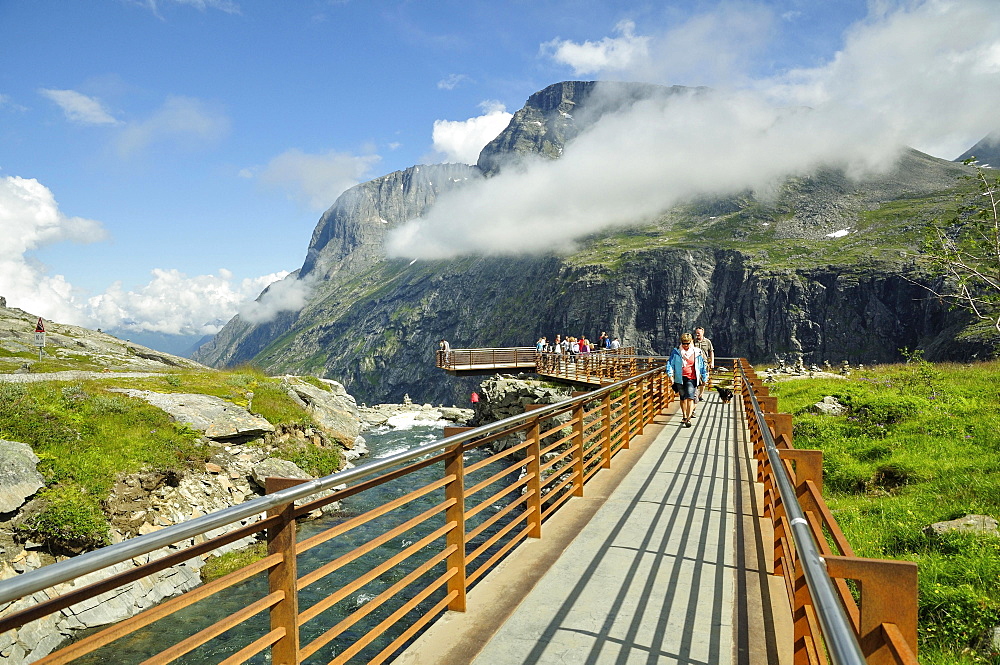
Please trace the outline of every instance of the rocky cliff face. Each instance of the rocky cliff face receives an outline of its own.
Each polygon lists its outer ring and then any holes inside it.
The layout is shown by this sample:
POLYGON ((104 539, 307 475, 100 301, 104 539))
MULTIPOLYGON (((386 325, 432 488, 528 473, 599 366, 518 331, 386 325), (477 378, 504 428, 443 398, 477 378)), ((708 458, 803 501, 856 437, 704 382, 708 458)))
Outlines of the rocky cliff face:
POLYGON ((906 252, 919 238, 923 224, 952 212, 958 179, 966 168, 910 150, 892 171, 857 180, 832 167, 790 180, 764 201, 748 193, 723 200, 696 201, 632 228, 586 239, 575 254, 522 257, 469 257, 448 261, 414 262, 383 259, 381 245, 386 230, 425 211, 442 191, 513 166, 527 154, 557 159, 565 145, 598 118, 636 99, 656 95, 699 94, 697 89, 566 81, 534 94, 502 133, 482 151, 478 166, 418 167, 361 185, 342 196, 318 223, 301 274, 319 279, 307 307, 259 326, 235 319, 196 358, 214 365, 253 360, 271 371, 308 373, 336 377, 361 401, 399 401, 407 393, 420 401, 466 403, 476 380, 451 378, 432 367, 437 340, 447 338, 455 348, 530 345, 540 336, 611 333, 646 353, 666 353, 680 332, 703 325, 722 356, 746 356, 756 362, 801 355, 806 362, 875 362, 899 359, 899 348, 928 348, 940 357, 970 354, 950 339, 966 322, 959 313, 948 311, 915 282, 906 252))

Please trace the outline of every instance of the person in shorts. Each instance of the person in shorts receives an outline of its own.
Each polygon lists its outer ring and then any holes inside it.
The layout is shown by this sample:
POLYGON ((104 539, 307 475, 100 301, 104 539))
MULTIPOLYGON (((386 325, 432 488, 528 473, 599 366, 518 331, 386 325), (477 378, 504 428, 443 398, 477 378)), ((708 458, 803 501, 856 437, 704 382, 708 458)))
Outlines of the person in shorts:
POLYGON ((680 399, 682 418, 682 426, 690 427, 699 385, 707 381, 708 375, 707 365, 704 355, 699 348, 694 345, 691 334, 685 333, 681 335, 679 345, 672 350, 667 362, 667 373, 673 385, 673 389, 680 399))
MULTIPOLYGON (((707 364, 710 378, 715 366, 714 346, 711 340, 704 335, 704 328, 699 327, 694 330, 693 344, 701 350, 707 364)), ((702 401, 703 393, 708 381, 699 385, 696 403, 702 401)))

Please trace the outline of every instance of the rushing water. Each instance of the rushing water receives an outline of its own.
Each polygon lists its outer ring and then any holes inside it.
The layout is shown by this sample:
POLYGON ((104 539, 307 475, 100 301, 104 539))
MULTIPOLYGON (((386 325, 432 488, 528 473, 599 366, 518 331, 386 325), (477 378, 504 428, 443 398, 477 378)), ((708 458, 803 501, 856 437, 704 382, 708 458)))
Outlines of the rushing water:
MULTIPOLYGON (((138 663, 244 607, 267 594, 267 577, 262 573, 239 585, 227 589, 113 643, 89 656, 74 662, 89 665, 138 663)), ((300 576, 370 540, 418 514, 440 503, 442 494, 431 494, 409 504, 403 509, 377 519, 310 550, 298 557, 298 571, 300 576)), ((299 524, 299 540, 303 539, 397 497, 440 476, 441 464, 433 464, 413 475, 403 477, 342 501, 340 512, 299 524)), ((422 560, 396 566, 383 576, 349 596, 302 627, 301 638, 304 645, 376 596, 420 564, 422 560)), ((265 611, 174 661, 190 665, 217 663, 267 632, 269 619, 265 611)), ((404 429, 379 428, 365 433, 372 458, 381 458, 441 438, 441 425, 404 423, 414 425, 404 429)), ((397 539, 345 566, 335 577, 353 579, 396 553, 441 525, 442 519, 405 533, 397 539)), ((382 603, 370 614, 343 634, 351 642, 387 617, 401 601, 382 603)), ((300 611, 313 605, 328 593, 321 580, 299 592, 300 611)), ((353 658, 351 662, 363 663, 393 640, 400 632, 396 629, 379 638, 373 646, 353 658)), ((327 663, 338 650, 334 642, 321 649, 307 663, 327 663)), ((417 582, 422 586, 443 572, 443 564, 439 564, 417 582)), ((443 597, 443 591, 437 591, 421 607, 428 608, 443 597)), ((247 662, 267 664, 271 660, 266 652, 247 662)))

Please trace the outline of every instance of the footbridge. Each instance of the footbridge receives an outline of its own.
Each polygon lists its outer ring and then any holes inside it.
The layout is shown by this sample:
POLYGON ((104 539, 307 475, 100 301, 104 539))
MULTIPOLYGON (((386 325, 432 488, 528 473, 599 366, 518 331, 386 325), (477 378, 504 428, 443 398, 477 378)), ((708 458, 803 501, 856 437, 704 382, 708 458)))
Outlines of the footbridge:
POLYGON ((532 364, 540 373, 590 386, 557 404, 527 405, 525 413, 477 428, 449 428, 435 441, 316 480, 267 479, 267 496, 0 581, 0 652, 10 661, 19 632, 65 631, 72 618, 124 593, 153 593, 156 576, 198 564, 205 556, 257 538, 267 544, 261 556, 228 574, 98 631, 42 653, 14 654, 38 663, 435 663, 521 664, 554 663, 800 664, 916 663, 916 568, 912 563, 856 558, 822 497, 822 453, 793 447, 792 423, 750 365, 740 358, 724 361, 736 397, 726 404, 714 392, 698 406, 692 428, 681 427, 662 359, 608 354, 607 364, 634 362, 634 374, 616 380, 592 364, 581 381, 578 369, 537 356, 532 364), (297 519, 333 505, 341 508, 310 527, 297 519), (153 650, 144 637, 169 629, 177 637, 153 650))

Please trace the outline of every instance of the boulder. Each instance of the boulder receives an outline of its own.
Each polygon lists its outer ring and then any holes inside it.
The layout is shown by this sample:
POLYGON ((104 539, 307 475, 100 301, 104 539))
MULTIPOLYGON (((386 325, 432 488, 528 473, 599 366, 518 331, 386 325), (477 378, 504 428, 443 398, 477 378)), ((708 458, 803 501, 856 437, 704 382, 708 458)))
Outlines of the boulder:
POLYGON ((297 478, 300 479, 312 479, 312 477, 292 462, 286 460, 274 458, 267 458, 253 467, 251 476, 254 482, 261 488, 265 488, 265 481, 267 477, 297 478))
POLYGON ((808 410, 813 413, 835 416, 839 416, 847 414, 848 410, 847 406, 841 403, 834 396, 825 396, 823 400, 810 406, 808 410))
POLYGON ((6 513, 14 511, 24 504, 25 500, 44 486, 44 479, 36 468, 39 459, 28 445, 24 443, 0 440, 0 513, 6 513))
POLYGON ((362 420, 355 400, 340 383, 330 380, 320 379, 328 388, 320 388, 304 381, 298 377, 286 376, 282 378, 290 395, 305 404, 307 410, 322 428, 341 435, 343 444, 348 445, 359 435, 363 427, 362 420))
POLYGON ((938 536, 948 533, 969 533, 1000 536, 1000 528, 996 519, 986 515, 969 514, 953 520, 934 523, 924 528, 926 534, 932 536, 938 536))
POLYGON ((115 391, 139 398, 163 410, 175 420, 186 424, 202 432, 209 438, 217 440, 246 440, 256 438, 275 431, 274 427, 265 419, 250 413, 241 407, 217 397, 197 394, 165 393, 131 389, 114 389, 115 391))

